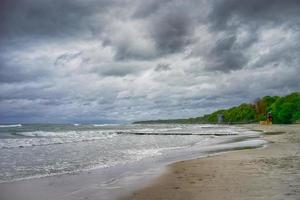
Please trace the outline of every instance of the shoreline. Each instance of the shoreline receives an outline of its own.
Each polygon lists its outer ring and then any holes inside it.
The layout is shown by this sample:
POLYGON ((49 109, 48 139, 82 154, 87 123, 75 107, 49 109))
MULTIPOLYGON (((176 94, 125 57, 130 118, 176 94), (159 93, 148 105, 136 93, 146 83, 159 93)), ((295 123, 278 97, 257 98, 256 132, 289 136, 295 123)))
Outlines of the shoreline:
MULTIPOLYGON (((275 152, 279 155, 286 150, 290 153, 291 148, 299 151, 300 135, 290 134, 288 138, 295 136, 295 144, 292 148, 290 142, 286 143, 287 139, 284 140, 280 137, 288 135, 282 132, 288 132, 290 128, 300 134, 300 125, 285 126, 277 126, 263 127, 266 129, 275 129, 273 130, 265 130, 264 137, 256 132, 261 131, 261 126, 251 124, 240 127, 248 131, 245 135, 225 137, 215 145, 201 146, 201 152, 196 146, 190 147, 187 152, 180 150, 168 159, 160 160, 146 160, 137 165, 133 163, 125 166, 120 166, 112 169, 91 170, 73 174, 69 174, 0 184, 0 192, 2 200, 41 200, 45 199, 60 200, 80 200, 85 199, 96 200, 100 199, 105 200, 120 199, 124 200, 141 199, 141 200, 148 199, 200 199, 227 199, 223 196, 226 195, 231 199, 252 199, 236 195, 241 193, 240 189, 236 191, 231 188, 226 188, 228 183, 236 189, 243 187, 241 190, 251 191, 252 185, 249 190, 248 184, 256 181, 256 171, 248 172, 254 176, 243 177, 245 170, 243 167, 251 166, 255 168, 260 162, 251 163, 249 160, 253 159, 256 161, 260 159, 264 156, 260 151, 264 151, 275 145, 279 142, 279 146, 287 146, 282 149, 277 147, 275 152), (265 148, 266 144, 265 139, 270 141, 269 145, 265 148), (210 196, 210 194, 217 194, 221 197, 215 196, 210 196), (257 155, 252 155, 253 151, 258 152, 257 155), (227 190, 231 191, 231 194, 226 194, 227 190), (255 144, 258 149, 252 149, 255 144), (241 176, 243 181, 239 182, 241 176)), ((265 179, 258 181, 263 183, 262 188, 267 185, 279 191, 283 186, 272 179, 271 184, 265 179)), ((299 191, 289 191, 286 187, 283 191, 288 191, 288 198, 280 196, 280 198, 273 197, 270 199, 289 199, 294 200, 294 194, 298 195, 299 191)), ((296 187, 300 182, 300 177, 295 181, 291 181, 292 187, 296 187)), ((276 159, 271 161, 265 160, 261 162, 267 165, 273 162, 277 163, 276 159)), ((295 170, 300 163, 295 159, 297 163, 292 164, 295 170)), ((269 150, 270 155, 275 154, 269 150)), ((272 174, 279 175, 276 171, 272 174)), ((299 169, 295 172, 300 174, 299 169)), ((283 180, 289 181, 283 177, 283 180)), ((260 172, 263 170, 259 168, 260 172)))
POLYGON ((281 125, 263 126, 256 124, 247 124, 239 126, 255 131, 262 131, 263 138, 269 142, 266 148, 248 149, 227 152, 217 155, 211 155, 207 157, 181 161, 168 165, 166 172, 157 178, 151 183, 145 187, 137 190, 129 195, 120 198, 120 200, 141 200, 164 199, 183 199, 187 200, 192 199, 210 200, 227 199, 285 199, 296 200, 300 195, 300 125, 281 125))
POLYGON ((61 200, 90 199, 99 200, 97 199, 106 200, 117 199, 126 195, 130 194, 138 188, 146 186, 162 175, 167 171, 167 166, 182 160, 193 159, 201 157, 205 157, 209 154, 222 154, 222 152, 232 151, 238 148, 249 148, 254 146, 259 147, 265 145, 265 141, 261 140, 260 135, 256 132, 251 131, 244 129, 247 133, 237 136, 234 135, 221 137, 213 143, 203 147, 200 142, 184 150, 180 148, 166 157, 155 157, 140 161, 138 165, 134 163, 130 163, 126 165, 116 166, 111 168, 107 168, 91 170, 70 174, 66 174, 57 176, 53 176, 12 182, 8 182, 0 184, 0 192, 2 200, 22 200, 40 200, 44 199, 61 200))

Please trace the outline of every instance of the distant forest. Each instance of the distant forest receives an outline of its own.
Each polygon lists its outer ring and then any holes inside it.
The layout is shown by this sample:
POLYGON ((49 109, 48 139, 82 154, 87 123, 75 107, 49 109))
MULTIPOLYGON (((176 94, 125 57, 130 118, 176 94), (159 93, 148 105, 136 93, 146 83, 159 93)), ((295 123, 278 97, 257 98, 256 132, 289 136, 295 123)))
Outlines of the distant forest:
POLYGON ((218 110, 210 114, 199 117, 184 119, 160 120, 143 121, 133 122, 136 123, 173 123, 192 124, 217 123, 218 119, 218 114, 223 114, 224 118, 222 123, 252 123, 267 119, 267 113, 271 113, 273 117, 273 123, 278 124, 285 124, 300 123, 300 92, 295 92, 283 97, 277 96, 266 96, 258 99, 253 103, 244 103, 238 106, 233 107, 226 109, 218 110))

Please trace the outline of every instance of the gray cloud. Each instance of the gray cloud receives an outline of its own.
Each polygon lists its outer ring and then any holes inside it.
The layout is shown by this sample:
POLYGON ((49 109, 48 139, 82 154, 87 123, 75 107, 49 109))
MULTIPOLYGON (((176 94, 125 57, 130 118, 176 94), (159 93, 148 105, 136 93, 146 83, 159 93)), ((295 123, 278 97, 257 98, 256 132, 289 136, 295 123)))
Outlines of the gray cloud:
POLYGON ((244 102, 252 102, 258 97, 266 95, 281 95, 300 90, 299 78, 300 74, 299 44, 300 10, 299 0, 282 0, 218 0, 214 1, 204 0, 169 0, 165 1, 153 0, 148 1, 74 0, 19 0, 3 0, 0 4, 0 122, 86 122, 109 121, 126 121, 156 118, 176 118, 198 116, 217 109, 235 105, 244 102))
POLYGON ((167 8, 160 13, 158 13, 152 18, 154 18, 151 22, 150 33, 152 37, 156 43, 158 50, 164 53, 172 53, 177 52, 183 50, 184 47, 190 43, 191 37, 194 29, 194 19, 187 13, 179 7, 171 8, 167 8))
POLYGON ((218 40, 213 48, 210 52, 208 57, 208 61, 206 66, 206 70, 213 71, 220 71, 227 72, 231 70, 235 70, 243 68, 247 61, 240 48, 236 47, 235 48, 236 38, 235 36, 232 36, 227 38, 223 38, 220 40, 218 40))
POLYGON ((0 83, 4 83, 25 82, 29 81, 38 80, 47 77, 51 72, 48 71, 43 69, 30 70, 22 68, 21 69, 23 70, 20 70, 19 66, 9 65, 4 65, 0 66, 0 83))
POLYGON ((155 15, 157 11, 161 9, 163 7, 170 3, 175 2, 172 0, 167 0, 163 1, 159 0, 151 0, 147 1, 140 1, 136 7, 136 9, 134 13, 133 12, 133 17, 142 18, 148 17, 152 15, 155 15))
POLYGON ((96 66, 93 70, 93 71, 102 76, 108 76, 123 77, 129 75, 136 75, 142 71, 143 71, 143 67, 139 67, 134 64, 129 64, 115 63, 111 63, 103 66, 96 66))
POLYGON ((170 64, 162 63, 160 63, 156 66, 155 71, 159 72, 162 71, 167 71, 171 70, 170 64))
POLYGON ((297 23, 299 26, 299 20, 300 2, 296 0, 288 0, 284 1, 278 0, 254 0, 250 1, 244 0, 217 0, 212 5, 212 11, 210 14, 210 19, 214 28, 219 29, 223 29, 227 27, 233 27, 239 23, 245 23, 249 24, 253 26, 259 26, 263 23, 270 23, 276 25, 280 23, 285 23, 295 25, 294 20, 298 21, 297 23), (289 19, 289 21, 285 20, 289 19))
MULTIPOLYGON (((299 17, 300 5, 299 1, 291 0, 286 1, 274 0, 276 1, 268 0, 261 1, 259 0, 249 1, 227 0, 218 0, 211 4, 211 10, 208 16, 207 21, 209 29, 213 34, 217 34, 221 33, 221 38, 216 37, 217 42, 213 42, 208 55, 204 58, 207 62, 204 68, 210 71, 218 71, 229 72, 233 70, 238 70, 245 67, 248 67, 250 55, 245 55, 252 46, 260 42, 261 36, 266 31, 280 28, 292 31, 296 33, 300 26, 300 21, 299 17)), ((285 62, 287 56, 292 60, 296 58, 295 56, 289 56, 285 54, 292 54, 291 51, 282 52, 286 56, 275 53, 278 51, 275 46, 273 51, 266 56, 265 56, 256 63, 256 66, 262 67, 276 60, 278 62, 285 62)), ((285 46, 286 49, 295 49, 295 44, 286 44, 290 47, 285 46)))
POLYGON ((54 65, 64 65, 72 60, 77 58, 81 56, 80 55, 83 53, 81 52, 78 52, 74 53, 66 53, 61 55, 56 58, 54 65))
POLYGON ((51 38, 56 37, 68 37, 71 35, 77 35, 92 28, 98 26, 98 24, 92 24, 91 15, 108 7, 108 6, 113 4, 113 1, 106 0, 96 1, 92 0, 88 1, 70 0, 65 0, 61 1, 57 0, 46 0, 42 1, 36 0, 23 0, 19 1, 15 0, 2 0, 0 8, 0 20, 1 31, 0 35, 2 39, 5 38, 28 37, 47 37, 51 38))
POLYGON ((36 58, 35 63, 31 63, 30 61, 26 61, 20 62, 18 59, 14 58, 6 58, 4 55, 0 56, 0 83, 15 83, 19 82, 21 84, 24 82, 28 82, 40 80, 49 77, 53 73, 52 71, 46 68, 41 67, 42 64, 44 64, 44 61, 37 59, 36 58))

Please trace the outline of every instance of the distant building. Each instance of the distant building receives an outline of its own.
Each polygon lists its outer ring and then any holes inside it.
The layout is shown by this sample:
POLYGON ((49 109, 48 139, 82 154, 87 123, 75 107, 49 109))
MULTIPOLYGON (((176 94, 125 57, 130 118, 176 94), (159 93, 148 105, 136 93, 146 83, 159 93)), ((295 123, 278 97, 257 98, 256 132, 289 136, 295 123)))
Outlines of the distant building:
POLYGON ((223 123, 224 121, 224 114, 219 114, 217 115, 218 119, 218 123, 223 123))

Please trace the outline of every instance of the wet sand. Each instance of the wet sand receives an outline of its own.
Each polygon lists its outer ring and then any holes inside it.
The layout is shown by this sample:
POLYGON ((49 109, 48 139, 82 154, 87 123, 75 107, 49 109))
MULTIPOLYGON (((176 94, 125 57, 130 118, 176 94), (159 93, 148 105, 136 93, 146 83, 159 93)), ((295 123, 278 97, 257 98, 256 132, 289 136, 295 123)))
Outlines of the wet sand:
POLYGON ((266 140, 270 142, 267 147, 256 149, 248 149, 230 152, 204 158, 182 161, 169 165, 166 173, 156 179, 152 184, 140 189, 121 199, 122 200, 175 200, 179 199, 184 200, 221 200, 264 199, 277 200, 281 199, 290 200, 295 200, 300 198, 300 125, 280 125, 264 126, 252 124, 242 126, 251 129, 265 131, 264 136, 266 140))

